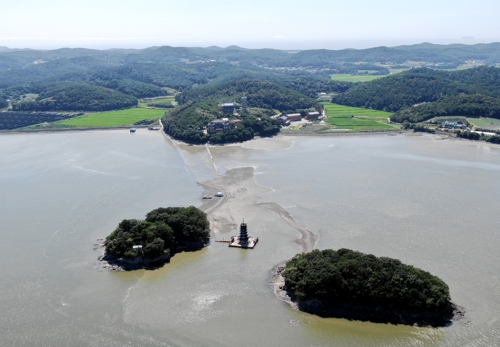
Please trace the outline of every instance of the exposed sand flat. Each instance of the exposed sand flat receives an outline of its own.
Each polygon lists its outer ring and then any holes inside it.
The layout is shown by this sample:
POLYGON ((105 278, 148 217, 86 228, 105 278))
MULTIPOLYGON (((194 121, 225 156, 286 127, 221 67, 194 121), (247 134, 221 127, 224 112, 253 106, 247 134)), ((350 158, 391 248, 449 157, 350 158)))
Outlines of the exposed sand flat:
POLYGON ((243 218, 249 222, 249 235, 256 237, 260 237, 271 230, 263 230, 260 222, 265 221, 271 221, 273 228, 284 229, 290 227, 300 232, 301 238, 295 241, 301 246, 303 252, 308 252, 313 249, 316 238, 314 234, 302 226, 280 205, 276 203, 258 203, 262 196, 272 190, 256 183, 254 176, 254 167, 244 167, 230 170, 225 174, 207 182, 200 183, 205 189, 204 195, 212 195, 216 192, 223 192, 224 197, 220 198, 215 197, 209 200, 204 200, 201 209, 208 214, 211 225, 212 237, 228 238, 238 233, 238 227, 243 218))

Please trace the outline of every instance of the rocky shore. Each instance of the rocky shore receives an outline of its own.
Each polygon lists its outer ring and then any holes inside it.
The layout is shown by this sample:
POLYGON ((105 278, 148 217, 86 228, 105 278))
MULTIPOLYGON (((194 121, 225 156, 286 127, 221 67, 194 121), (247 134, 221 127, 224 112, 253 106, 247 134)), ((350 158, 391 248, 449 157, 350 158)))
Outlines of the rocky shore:
MULTIPOLYGON (((102 268, 114 271, 129 271, 141 269, 155 269, 160 267, 169 262, 171 258, 176 253, 165 253, 158 257, 153 259, 140 256, 133 259, 123 258, 119 258, 105 252, 105 248, 104 239, 99 239, 98 242, 94 246, 94 250, 102 249, 102 255, 98 257, 99 265, 102 268)), ((188 243, 178 246, 177 252, 188 251, 197 251, 208 245, 204 243, 188 243)))
POLYGON ((169 261, 171 257, 171 253, 166 253, 154 259, 144 258, 140 256, 133 259, 119 258, 105 252, 105 240, 100 238, 94 246, 94 250, 102 250, 102 255, 98 257, 99 267, 109 270, 116 271, 129 271, 141 269, 145 269, 156 268, 160 267, 169 261))
POLYGON ((409 325, 439 327, 448 326, 464 317, 465 313, 464 308, 451 302, 445 310, 438 312, 427 312, 413 313, 389 307, 371 306, 347 302, 335 306, 316 300, 311 300, 303 302, 298 302, 293 292, 286 288, 285 281, 282 273, 285 269, 285 264, 280 264, 271 269, 270 280, 270 284, 277 297, 288 304, 294 309, 324 317, 341 318, 352 320, 368 321, 376 323, 387 323, 409 325))

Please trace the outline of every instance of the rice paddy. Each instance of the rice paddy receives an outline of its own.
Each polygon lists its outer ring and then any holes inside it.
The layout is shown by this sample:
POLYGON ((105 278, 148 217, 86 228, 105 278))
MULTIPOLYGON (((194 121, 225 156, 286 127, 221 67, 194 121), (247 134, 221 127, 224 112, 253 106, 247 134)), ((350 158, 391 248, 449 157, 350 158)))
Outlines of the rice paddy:
POLYGON ((164 115, 165 111, 161 110, 142 108, 131 108, 129 109, 98 113, 87 116, 79 117, 68 120, 55 123, 53 124, 65 127, 69 126, 76 127, 111 127, 130 126, 139 121, 149 119, 158 119, 164 115))
POLYGON ((363 108, 340 105, 329 102, 323 102, 324 107, 327 113, 327 117, 350 116, 358 117, 379 118, 384 118, 386 119, 390 117, 391 113, 387 112, 369 109, 363 108))
POLYGON ((327 117, 325 120, 329 127, 325 132, 350 131, 373 131, 396 130, 400 129, 399 125, 389 123, 388 119, 391 113, 382 111, 346 106, 336 104, 329 102, 324 102, 323 104, 327 113, 327 117))

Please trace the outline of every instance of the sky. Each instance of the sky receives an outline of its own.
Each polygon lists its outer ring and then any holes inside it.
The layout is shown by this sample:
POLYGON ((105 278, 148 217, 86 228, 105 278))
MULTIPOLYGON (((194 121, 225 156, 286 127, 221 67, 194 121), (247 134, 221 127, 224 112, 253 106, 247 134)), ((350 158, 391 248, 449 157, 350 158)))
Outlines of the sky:
POLYGON ((347 48, 364 48, 383 45, 388 46, 426 42, 447 44, 452 43, 474 44, 500 41, 500 0, 423 0, 410 2, 398 0, 318 0, 314 1, 294 0, 211 0, 172 1, 168 0, 46 0, 42 1, 24 0, 0 0, 2 16, 0 23, 0 45, 12 48, 32 48, 47 49, 64 47, 109 48, 142 48, 161 45, 180 46, 222 46, 237 45, 249 48, 307 49, 318 48, 338 49, 347 48))

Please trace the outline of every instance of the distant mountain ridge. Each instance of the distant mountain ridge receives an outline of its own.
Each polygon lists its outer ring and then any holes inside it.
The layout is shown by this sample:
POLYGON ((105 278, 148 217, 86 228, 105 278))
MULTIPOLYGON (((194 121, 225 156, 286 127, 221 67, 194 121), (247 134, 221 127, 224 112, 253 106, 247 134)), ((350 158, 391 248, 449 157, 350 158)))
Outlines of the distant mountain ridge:
POLYGON ((68 59, 78 57, 92 57, 105 60, 110 64, 118 65, 135 62, 181 62, 205 60, 234 61, 244 64, 263 64, 271 67, 288 66, 314 66, 319 67, 340 62, 380 62, 403 63, 410 60, 434 63, 451 63, 460 64, 467 60, 474 60, 481 61, 488 65, 500 64, 500 43, 467 45, 461 44, 441 45, 427 43, 390 47, 383 46, 364 49, 329 50, 325 49, 305 50, 292 54, 285 50, 269 49, 248 49, 236 46, 231 46, 224 48, 213 46, 205 48, 199 47, 182 47, 162 46, 136 50, 126 49, 117 49, 99 50, 79 48, 64 48, 53 50, 15 50, 0 46, 0 71, 8 69, 18 69, 37 60, 48 61, 59 59, 68 59))

